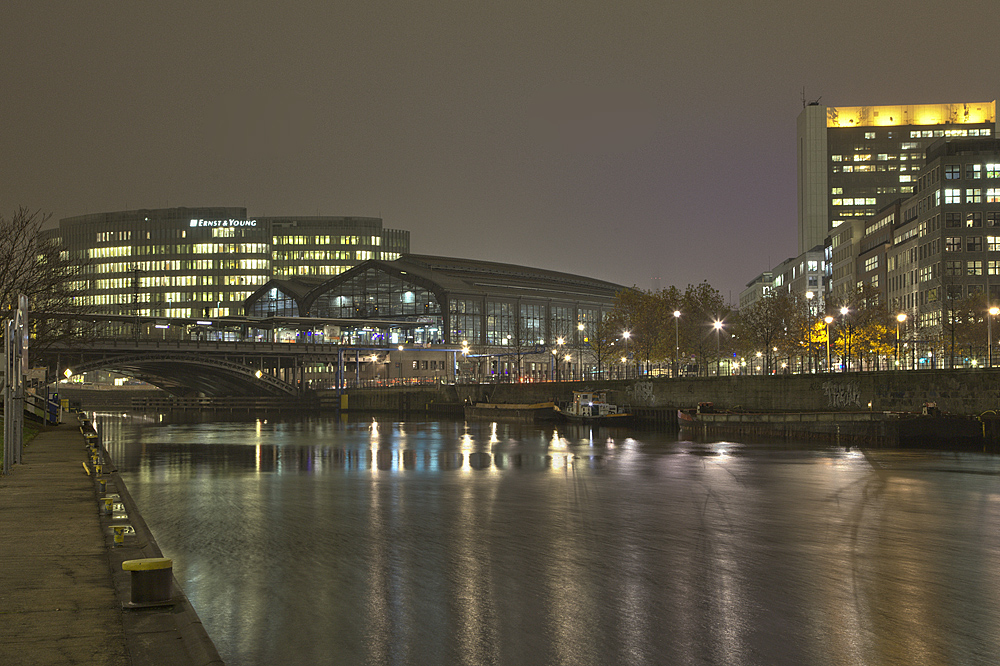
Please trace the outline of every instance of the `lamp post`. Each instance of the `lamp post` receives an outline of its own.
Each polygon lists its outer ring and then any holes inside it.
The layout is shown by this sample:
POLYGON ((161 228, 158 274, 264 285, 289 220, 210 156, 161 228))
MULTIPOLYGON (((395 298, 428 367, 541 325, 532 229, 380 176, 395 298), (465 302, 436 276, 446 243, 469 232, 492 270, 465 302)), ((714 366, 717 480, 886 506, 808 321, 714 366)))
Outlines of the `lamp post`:
POLYGON ((584 379, 583 375, 582 358, 583 360, 582 352, 583 332, 584 334, 585 326, 581 320, 577 326, 578 333, 577 337, 578 347, 578 373, 580 381, 584 379))
POLYGON ((900 365, 901 342, 900 335, 900 325, 904 323, 907 317, 906 313, 899 313, 896 318, 897 322, 896 327, 896 360, 897 370, 900 365))
POLYGON ((629 375, 628 350, 628 342, 630 338, 630 331, 626 330, 627 331, 623 331, 623 338, 625 342, 625 379, 628 379, 629 375))
POLYGON ((558 381, 562 381, 562 375, 559 358, 562 350, 562 346, 565 342, 565 339, 562 337, 557 337, 557 348, 553 350, 555 361, 556 376, 558 381))
POLYGON ((403 383, 403 371, 402 352, 404 348, 404 345, 399 345, 397 349, 400 353, 398 362, 399 372, 399 382, 401 386, 403 383))
MULTIPOLYGON (((849 372, 850 354, 851 332, 848 328, 848 333, 847 346, 845 347, 846 355, 846 362, 844 370, 849 372)), ((846 320, 846 318, 849 313, 849 309, 846 305, 840 308, 840 313, 842 317, 846 320)))
POLYGON ((813 371, 812 342, 813 333, 812 316, 813 316, 812 305, 812 300, 815 294, 811 291, 807 291, 805 295, 806 299, 807 311, 808 341, 807 350, 809 369, 810 375, 813 371))
POLYGON ((762 356, 762 352, 757 350, 756 356, 761 376, 765 375, 764 374, 764 370, 762 356))
POLYGON ((827 365, 826 363, 827 372, 831 372, 830 339, 830 325, 834 320, 832 316, 828 315, 824 319, 826 326, 826 355, 827 365))
POLYGON ((675 319, 675 365, 674 376, 679 378, 679 319, 682 313, 678 310, 676 310, 672 313, 675 319))
POLYGON ((988 322, 988 367, 993 368, 992 357, 992 333, 991 328, 992 318, 998 314, 1000 314, 1000 308, 994 306, 989 308, 988 313, 989 315, 987 320, 988 322))
POLYGON ((719 372, 721 356, 721 331, 723 327, 723 322, 719 320, 716 320, 713 325, 716 331, 717 337, 717 377, 719 376, 719 372))

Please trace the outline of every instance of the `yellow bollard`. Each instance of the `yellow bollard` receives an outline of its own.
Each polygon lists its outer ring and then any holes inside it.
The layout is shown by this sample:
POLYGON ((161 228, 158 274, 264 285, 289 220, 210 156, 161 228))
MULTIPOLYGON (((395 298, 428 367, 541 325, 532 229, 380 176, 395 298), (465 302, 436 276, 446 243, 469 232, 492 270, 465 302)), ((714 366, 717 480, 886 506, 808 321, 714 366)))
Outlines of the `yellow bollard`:
POLYGON ((113 507, 114 497, 103 497, 102 500, 104 504, 103 509, 103 513, 106 515, 111 515, 113 512, 113 507))
POLYGON ((107 479, 102 478, 98 480, 99 488, 99 492, 102 494, 106 493, 107 489, 107 479))
POLYGON ((146 558, 142 559, 127 560, 122 563, 122 570, 131 571, 131 605, 163 605, 171 603, 172 589, 172 560, 168 558, 146 558))
POLYGON ((127 531, 128 526, 124 525, 113 525, 114 539, 114 547, 123 546, 124 542, 124 536, 126 529, 127 531))

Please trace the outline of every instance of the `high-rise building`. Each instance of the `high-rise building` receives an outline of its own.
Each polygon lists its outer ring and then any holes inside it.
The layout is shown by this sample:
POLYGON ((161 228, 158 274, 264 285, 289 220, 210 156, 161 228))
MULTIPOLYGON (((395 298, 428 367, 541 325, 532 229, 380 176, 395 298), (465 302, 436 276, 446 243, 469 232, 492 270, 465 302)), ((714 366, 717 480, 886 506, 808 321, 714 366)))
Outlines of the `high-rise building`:
POLYGON ((994 137, 996 128, 996 101, 989 102, 879 106, 829 107, 813 103, 804 107, 797 120, 798 224, 798 251, 803 253, 823 244, 832 230, 857 218, 870 218, 897 199, 909 197, 915 190, 915 174, 923 164, 925 148, 940 138, 977 137, 994 137))
POLYGON ((329 278, 371 259, 394 260, 409 252, 409 232, 382 228, 382 219, 364 217, 248 217, 245 208, 215 207, 138 210, 92 214, 62 219, 56 229, 42 231, 42 237, 56 239, 72 259, 83 267, 78 286, 83 292, 83 303, 98 313, 180 318, 239 315, 244 299, 272 278, 299 277, 329 278))

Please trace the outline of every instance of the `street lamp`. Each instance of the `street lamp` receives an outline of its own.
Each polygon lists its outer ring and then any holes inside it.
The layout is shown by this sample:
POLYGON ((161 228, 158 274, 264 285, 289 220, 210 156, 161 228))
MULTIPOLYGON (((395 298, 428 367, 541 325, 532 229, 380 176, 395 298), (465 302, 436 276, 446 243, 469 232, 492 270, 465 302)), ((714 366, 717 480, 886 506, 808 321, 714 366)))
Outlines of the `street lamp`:
POLYGON ((676 310, 672 313, 675 319, 675 369, 674 373, 675 377, 679 377, 679 319, 682 313, 678 310, 676 310))
MULTIPOLYGON (((403 382, 403 369, 402 354, 400 354, 398 362, 398 367, 400 368, 399 375, 399 382, 402 386, 403 382)), ((404 345, 399 345, 397 349, 400 353, 404 350, 404 345)))
MULTIPOLYGON (((845 347, 846 355, 846 363, 844 369, 845 371, 849 371, 850 357, 850 348, 852 335, 852 331, 848 327, 847 346, 845 347)), ((849 309, 846 305, 840 308, 840 313, 845 319, 849 313, 849 309)), ((843 352, 841 356, 844 356, 843 352)))
POLYGON ((900 336, 900 325, 904 323, 907 317, 906 313, 899 313, 896 318, 897 322, 896 327, 896 361, 897 369, 900 365, 900 343, 901 345, 900 336))
POLYGON ((834 319, 831 315, 827 315, 824 319, 826 326, 826 340, 827 372, 831 372, 830 339, 830 325, 834 319))
POLYGON ((716 320, 713 325, 716 331, 717 337, 717 376, 719 376, 719 372, 721 355, 721 331, 723 327, 723 322, 719 320, 716 320))
POLYGON ((991 326, 992 318, 998 314, 1000 314, 1000 308, 994 306, 989 308, 988 313, 989 313, 988 322, 988 367, 993 368, 992 357, 992 337, 991 326))
POLYGON ((579 379, 583 381, 582 354, 582 349, 583 335, 585 328, 584 322, 580 321, 577 326, 578 332, 577 343, 578 341, 578 359, 579 379))
POLYGON ((764 375, 764 371, 762 358, 762 354, 761 350, 756 352, 756 357, 758 360, 758 365, 760 370, 760 374, 763 376, 764 375))
POLYGON ((628 357, 628 342, 630 338, 630 331, 626 330, 627 331, 623 331, 623 338, 625 342, 625 378, 628 379, 629 373, 629 365, 627 361, 628 357))
POLYGON ((807 291, 805 295, 807 302, 807 314, 808 336, 807 351, 809 368, 809 372, 812 373, 813 369, 812 365, 813 361, 812 352, 812 339, 814 331, 813 332, 812 318, 813 314, 812 307, 812 300, 815 294, 811 291, 807 291))

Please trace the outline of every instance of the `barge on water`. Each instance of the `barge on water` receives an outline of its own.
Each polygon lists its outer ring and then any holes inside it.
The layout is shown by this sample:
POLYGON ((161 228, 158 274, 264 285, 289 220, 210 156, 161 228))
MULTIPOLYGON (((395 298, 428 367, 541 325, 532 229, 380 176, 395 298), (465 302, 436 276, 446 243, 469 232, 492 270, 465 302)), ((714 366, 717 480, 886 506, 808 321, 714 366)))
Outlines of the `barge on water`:
POLYGON ((527 422, 534 422, 551 421, 556 419, 556 406, 554 402, 544 402, 529 404, 501 403, 485 403, 467 404, 464 408, 465 419, 470 420, 512 421, 527 422))
POLYGON ((860 445, 891 448, 900 447, 934 447, 982 448, 987 442, 983 420, 973 417, 941 414, 933 404, 925 405, 921 413, 879 411, 831 412, 753 413, 714 410, 711 403, 700 403, 697 408, 678 410, 678 424, 683 431, 704 436, 776 437, 814 439, 823 439, 844 445, 860 445))

